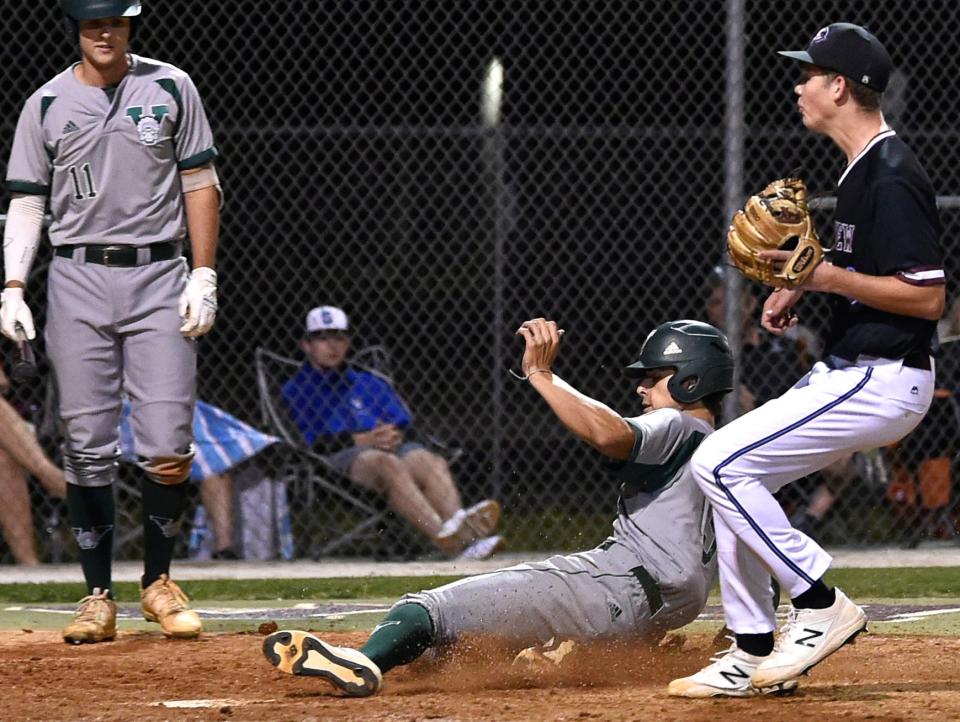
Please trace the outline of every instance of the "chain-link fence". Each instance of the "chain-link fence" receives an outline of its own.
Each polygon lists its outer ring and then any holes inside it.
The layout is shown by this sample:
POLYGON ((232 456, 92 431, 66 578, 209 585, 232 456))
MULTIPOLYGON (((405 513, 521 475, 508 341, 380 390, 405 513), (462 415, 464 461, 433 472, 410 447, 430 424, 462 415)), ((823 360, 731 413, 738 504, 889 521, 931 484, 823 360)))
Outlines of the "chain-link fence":
MULTIPOLYGON (((932 0, 813 1, 794 6, 747 0, 545 2, 275 2, 226 4, 147 0, 133 50, 188 70, 202 93, 222 157, 218 167, 226 193, 220 254, 221 309, 214 332, 201 343, 199 398, 256 428, 282 437, 271 409, 283 401, 282 382, 301 363, 305 313, 321 303, 344 307, 355 330, 353 348, 383 347, 364 359, 390 378, 413 409, 417 428, 438 438, 466 504, 495 497, 505 509, 502 527, 512 549, 576 548, 598 543, 613 516, 617 487, 589 448, 572 440, 531 389, 509 377, 507 368, 519 368, 521 346, 512 333, 526 317, 555 317, 568 331, 556 369, 567 381, 629 415, 640 411, 632 386, 621 374, 651 327, 670 318, 693 317, 720 323, 741 346, 741 405, 756 403, 785 389, 817 355, 823 308, 812 303, 801 308, 806 332, 785 343, 754 333, 760 288, 747 288, 739 305, 726 302, 740 292, 717 273, 728 216, 747 191, 798 167, 814 191, 829 195, 844 160, 828 140, 807 133, 797 117, 793 91, 800 69, 774 55, 777 49, 803 47, 818 27, 841 19, 868 25, 888 45, 898 66, 884 105, 887 118, 919 155, 940 195, 947 262, 958 256, 960 166, 955 79, 960 73, 960 6, 932 0)), ((383 501, 344 480, 318 457, 282 441, 238 468, 194 488, 208 514, 190 512, 194 555, 231 544, 249 556, 427 553, 432 546, 384 511, 383 501)), ((791 516, 830 543, 916 542, 924 536, 953 537, 958 513, 955 388, 960 388, 953 343, 945 343, 938 399, 928 425, 897 448, 870 452, 792 486, 782 499, 791 516)), ((22 100, 77 56, 54 3, 11 0, 0 39, 4 48, 1 147, 9 149, 22 100)), ((64 531, 62 505, 32 478, 28 486, 41 560, 75 558, 75 543, 64 531)), ((13 387, 9 399, 39 425, 41 443, 56 457, 56 432, 43 382, 13 387)), ((117 555, 138 556, 136 483, 127 469, 119 493, 123 528, 117 555)), ((28 299, 42 325, 45 248, 30 283, 28 299)), ((23 495, 18 475, 5 475, 5 496, 23 495)), ((2 519, 6 538, 25 533, 23 523, 2 519)))

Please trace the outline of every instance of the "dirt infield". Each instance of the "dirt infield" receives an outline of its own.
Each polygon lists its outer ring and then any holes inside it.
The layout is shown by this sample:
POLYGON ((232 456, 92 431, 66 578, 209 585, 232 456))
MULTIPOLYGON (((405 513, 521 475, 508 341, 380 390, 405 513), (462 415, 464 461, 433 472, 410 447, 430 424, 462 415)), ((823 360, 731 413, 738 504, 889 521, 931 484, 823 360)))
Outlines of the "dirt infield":
MULTIPOLYGON (((269 666, 260 655, 261 637, 255 634, 211 634, 195 641, 171 641, 153 633, 122 633, 114 643, 69 647, 53 632, 8 631, 0 637, 0 687, 4 694, 0 715, 3 720, 533 720, 761 720, 800 719, 944 720, 960 718, 960 640, 954 638, 865 636, 817 668, 793 698, 692 701, 668 698, 663 691, 669 679, 697 669, 714 646, 710 637, 687 637, 679 650, 651 652, 627 647, 578 650, 562 668, 543 673, 517 672, 503 649, 464 644, 454 655, 426 660, 388 674, 382 695, 366 699, 338 699, 321 680, 287 677, 269 666)), ((325 634, 327 640, 340 644, 359 644, 364 633, 325 634)))

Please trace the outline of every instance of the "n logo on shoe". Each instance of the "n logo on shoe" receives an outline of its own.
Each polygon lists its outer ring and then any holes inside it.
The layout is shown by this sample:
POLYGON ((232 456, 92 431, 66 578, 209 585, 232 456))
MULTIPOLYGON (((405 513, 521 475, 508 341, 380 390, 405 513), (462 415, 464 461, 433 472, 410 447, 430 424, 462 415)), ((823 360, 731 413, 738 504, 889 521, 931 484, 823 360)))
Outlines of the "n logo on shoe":
POLYGON ((719 674, 724 678, 730 686, 737 687, 740 680, 744 680, 749 679, 751 675, 743 671, 740 667, 733 665, 732 668, 735 671, 723 671, 719 674))
POLYGON ((817 645, 811 641, 823 636, 823 632, 804 627, 803 631, 809 634, 808 636, 797 639, 796 644, 812 648, 817 645))

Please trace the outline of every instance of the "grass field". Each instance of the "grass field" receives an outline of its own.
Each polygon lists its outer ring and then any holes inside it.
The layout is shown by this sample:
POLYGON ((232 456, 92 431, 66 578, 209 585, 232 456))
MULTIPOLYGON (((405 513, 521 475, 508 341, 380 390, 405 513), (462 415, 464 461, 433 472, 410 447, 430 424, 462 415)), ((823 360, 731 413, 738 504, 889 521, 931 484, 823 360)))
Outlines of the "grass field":
POLYGON ((677 700, 664 694, 669 679, 692 672, 725 643, 714 636, 722 626, 722 613, 715 593, 698 621, 671 635, 677 644, 655 650, 628 644, 615 650, 585 648, 559 669, 534 673, 515 670, 503 648, 467 642, 448 655, 429 656, 388 673, 382 694, 365 700, 339 699, 321 679, 284 676, 264 661, 260 649, 264 626, 313 630, 335 644, 358 646, 399 595, 457 579, 451 576, 251 580, 193 580, 184 583, 204 621, 205 633, 199 640, 167 640, 140 616, 136 584, 118 582, 119 632, 116 642, 76 647, 63 644, 58 634, 84 590, 81 584, 0 584, 0 680, 10 695, 0 719, 36 720, 327 720, 457 719, 462 720, 645 720, 652 709, 662 719, 763 721, 812 717, 887 720, 960 719, 960 677, 954 661, 960 653, 960 567, 835 569, 827 578, 867 608, 871 632, 818 667, 793 698, 710 701, 677 700))
MULTIPOLYGON (((438 586, 459 578, 455 576, 428 576, 424 577, 374 577, 315 579, 195 580, 183 584, 204 616, 208 631, 239 631, 255 627, 281 613, 286 626, 308 626, 315 629, 354 630, 373 627, 385 608, 405 593, 438 586)), ((875 619, 872 626, 885 633, 935 634, 960 634, 960 568, 837 569, 830 572, 828 580, 860 603, 905 610, 900 612, 891 609, 886 616, 909 615, 909 621, 875 619), (938 612, 921 615, 909 611, 917 606, 938 612)), ((82 583, 48 583, 44 584, 0 584, 0 629, 57 629, 85 591, 82 583)), ((132 611, 129 619, 121 618, 121 629, 151 629, 134 613, 139 597, 136 583, 120 582, 115 585, 115 595, 122 610, 132 611)), ((715 611, 694 625, 716 623, 715 611)), ((719 605, 719 599, 714 589, 707 612, 719 605)))

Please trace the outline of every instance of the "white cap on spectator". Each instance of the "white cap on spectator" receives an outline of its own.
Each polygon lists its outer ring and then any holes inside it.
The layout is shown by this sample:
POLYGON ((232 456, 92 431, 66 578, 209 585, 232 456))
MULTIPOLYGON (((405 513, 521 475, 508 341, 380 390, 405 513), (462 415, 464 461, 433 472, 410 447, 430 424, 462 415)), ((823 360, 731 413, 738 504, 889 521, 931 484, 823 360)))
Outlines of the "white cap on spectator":
POLYGON ((306 318, 306 333, 309 334, 316 332, 330 330, 338 330, 345 331, 349 330, 348 319, 346 314, 342 309, 332 306, 320 306, 309 311, 306 318))

